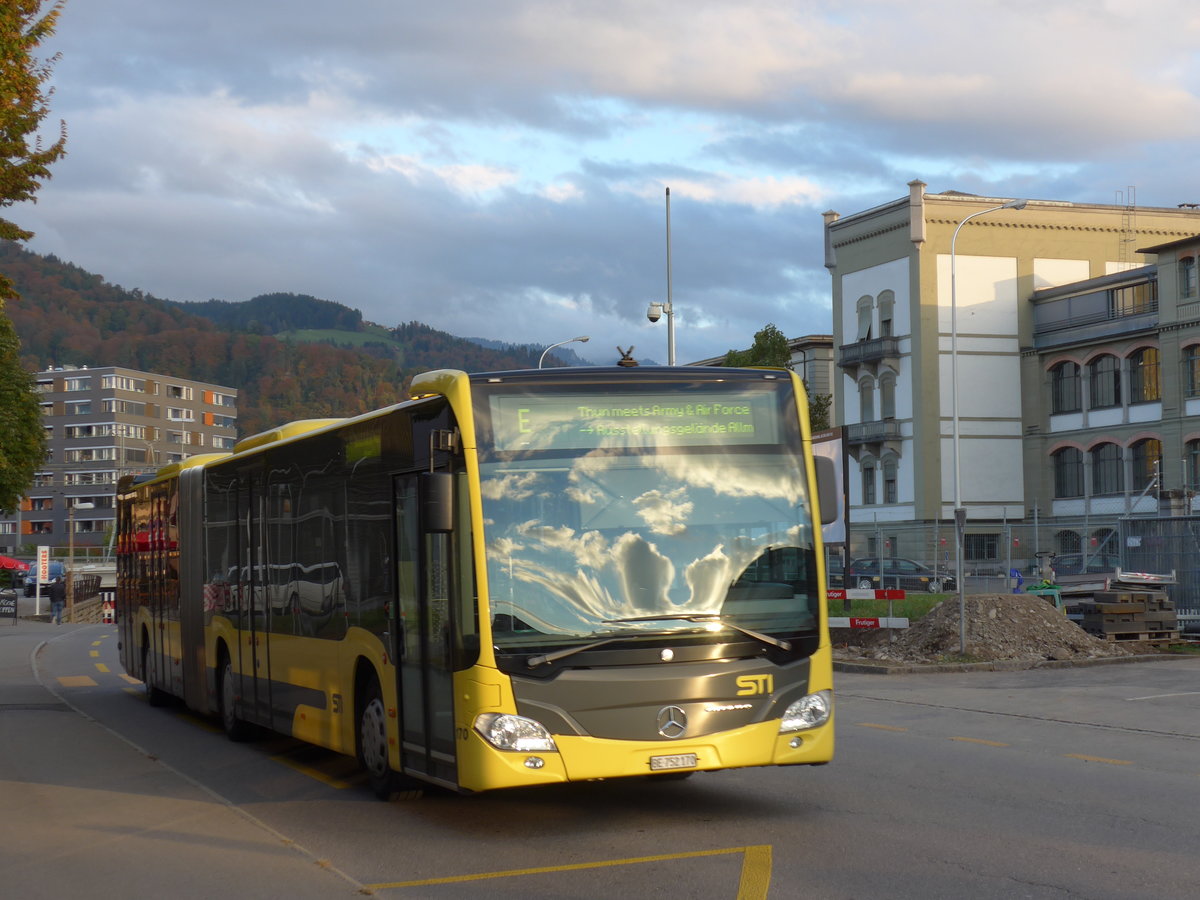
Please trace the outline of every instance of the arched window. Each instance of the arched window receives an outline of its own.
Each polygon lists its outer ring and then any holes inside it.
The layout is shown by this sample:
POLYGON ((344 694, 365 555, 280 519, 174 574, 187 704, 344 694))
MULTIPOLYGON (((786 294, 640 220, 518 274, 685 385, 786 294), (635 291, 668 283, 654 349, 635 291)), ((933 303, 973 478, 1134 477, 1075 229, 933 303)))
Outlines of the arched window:
POLYGON ((880 405, 880 418, 886 420, 896 418, 896 376, 891 373, 886 373, 880 376, 879 383, 880 405))
POLYGON ((870 422, 876 420, 874 401, 875 392, 874 385, 874 381, 868 377, 862 379, 859 384, 860 396, 860 422, 870 422))
POLYGON ((1160 440, 1148 438, 1135 443, 1131 448, 1131 490, 1140 492, 1149 486, 1158 473, 1162 454, 1160 440))
POLYGON ((1080 368, 1076 362, 1066 361, 1051 368, 1052 414, 1072 413, 1080 411, 1082 407, 1080 368))
POLYGON ((857 301, 857 316, 858 322, 857 341, 863 341, 871 339, 871 330, 874 300, 870 295, 864 295, 857 301))
POLYGON ((1180 298, 1194 298, 1197 293, 1197 281, 1196 262, 1194 257, 1188 256, 1180 259, 1178 263, 1179 289, 1180 298))
POLYGON ((1121 449, 1116 443, 1103 443, 1091 450, 1092 495, 1117 494, 1123 492, 1123 463, 1121 449))
POLYGON ((1158 348, 1148 347, 1137 350, 1129 356, 1130 403, 1155 402, 1161 400, 1160 361, 1158 348))
POLYGON ((1082 497, 1084 493, 1084 478, 1083 455, 1079 448, 1065 447, 1052 454, 1055 490, 1055 498, 1067 498, 1082 497))
POLYGON ((883 459, 882 464, 883 486, 883 504, 896 504, 898 500, 898 486, 897 482, 898 464, 897 460, 893 455, 883 459))
POLYGON ((862 501, 864 505, 872 505, 876 504, 876 466, 875 461, 871 459, 866 459, 861 465, 862 489, 862 501))
POLYGON ((890 337, 895 334, 894 315, 894 293, 888 289, 879 294, 877 303, 879 314, 879 337, 890 337))
POLYGON ((1200 396, 1200 345, 1193 345, 1183 349, 1184 359, 1184 389, 1187 397, 1193 397, 1200 396))
POLYGON ((1185 447, 1185 459, 1187 475, 1187 488, 1193 491, 1200 490, 1200 440, 1190 440, 1185 447))
POLYGON ((1120 378, 1120 367, 1118 358, 1112 355, 1099 356, 1088 364, 1088 370, 1090 393, 1090 409, 1096 409, 1116 407, 1121 405, 1120 378))
POLYGON ((1066 530, 1056 532, 1055 537, 1056 554, 1075 554, 1080 553, 1082 545, 1082 541, 1080 536, 1077 532, 1066 530))

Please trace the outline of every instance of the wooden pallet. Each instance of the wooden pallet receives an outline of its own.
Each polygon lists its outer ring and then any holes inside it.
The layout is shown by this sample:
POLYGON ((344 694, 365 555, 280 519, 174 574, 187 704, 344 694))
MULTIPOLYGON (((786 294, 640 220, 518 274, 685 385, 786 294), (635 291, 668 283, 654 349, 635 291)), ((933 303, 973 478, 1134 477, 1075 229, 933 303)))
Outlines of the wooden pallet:
POLYGON ((1180 631, 1152 631, 1150 632, 1127 632, 1091 633, 1096 637, 1108 642, 1131 641, 1155 643, 1162 642, 1177 642, 1180 638, 1180 631))

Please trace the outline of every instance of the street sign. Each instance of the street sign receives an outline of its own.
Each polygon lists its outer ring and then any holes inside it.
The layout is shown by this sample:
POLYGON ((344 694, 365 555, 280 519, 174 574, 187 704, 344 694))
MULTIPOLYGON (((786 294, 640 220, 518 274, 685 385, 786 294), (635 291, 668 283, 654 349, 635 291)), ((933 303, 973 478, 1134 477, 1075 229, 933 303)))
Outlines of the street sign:
POLYGON ((50 581, 50 548, 47 546, 39 546, 37 552, 37 580, 41 585, 50 581))

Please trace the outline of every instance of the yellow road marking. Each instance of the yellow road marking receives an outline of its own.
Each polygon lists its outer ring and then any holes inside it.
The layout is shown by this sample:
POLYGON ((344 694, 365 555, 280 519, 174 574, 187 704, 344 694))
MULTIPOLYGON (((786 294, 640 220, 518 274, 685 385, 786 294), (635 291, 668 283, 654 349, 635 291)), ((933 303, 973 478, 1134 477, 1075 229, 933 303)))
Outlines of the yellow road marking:
POLYGON ((1065 754, 1066 757, 1091 762, 1097 762, 1115 765, 1132 765, 1133 761, 1113 759, 1080 754, 1065 754))
POLYGON ((89 676, 84 675, 82 676, 61 676, 56 679, 63 687, 78 687, 97 686, 97 682, 89 676))
POLYGON ((972 743, 986 746, 997 747, 1007 747, 1011 745, 1005 743, 966 737, 953 737, 949 739, 955 741, 972 743))
POLYGON ((141 685, 144 683, 142 681, 131 676, 127 674, 121 673, 119 677, 129 683, 135 685, 141 685))
POLYGON ((858 723, 861 727, 865 727, 894 732, 907 732, 908 728, 872 723, 858 723))
POLYGON ((132 696, 138 697, 144 699, 144 693, 136 688, 131 687, 127 687, 122 689, 122 691, 132 696))
POLYGON ((102 673, 107 673, 110 671, 106 664, 102 663, 96 663, 95 666, 98 671, 102 673))
POLYGON ((644 857, 514 870, 404 882, 394 882, 363 885, 366 890, 374 890, 470 882, 498 878, 552 873, 713 856, 741 853, 744 858, 739 887, 738 900, 765 900, 770 881, 771 845, 754 846, 644 857))
POLYGON ((92 641, 91 646, 96 647, 100 646, 102 641, 98 640, 93 642, 92 641))
POLYGON ((90 657, 95 658, 99 657, 100 653, 98 650, 90 650, 89 653, 90 657))

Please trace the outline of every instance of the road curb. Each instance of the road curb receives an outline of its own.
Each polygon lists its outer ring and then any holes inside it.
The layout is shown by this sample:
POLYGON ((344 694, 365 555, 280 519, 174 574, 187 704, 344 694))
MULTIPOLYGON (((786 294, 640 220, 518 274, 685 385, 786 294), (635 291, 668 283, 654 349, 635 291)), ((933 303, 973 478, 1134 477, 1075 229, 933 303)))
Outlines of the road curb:
POLYGON ((1072 660, 999 660, 977 663, 895 664, 835 660, 832 665, 835 672, 878 675, 901 675, 916 674, 1013 671, 1024 671, 1032 669, 1061 669, 1185 659, 1200 659, 1188 654, 1147 654, 1121 657, 1107 657, 1072 660))

